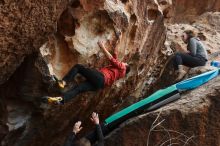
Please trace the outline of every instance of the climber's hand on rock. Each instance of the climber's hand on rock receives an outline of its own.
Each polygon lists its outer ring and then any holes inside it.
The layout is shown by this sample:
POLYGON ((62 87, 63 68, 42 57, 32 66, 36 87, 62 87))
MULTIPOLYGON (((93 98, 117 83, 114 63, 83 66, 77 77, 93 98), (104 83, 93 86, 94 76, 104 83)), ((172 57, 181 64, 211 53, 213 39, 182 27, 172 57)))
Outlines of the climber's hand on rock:
POLYGON ((93 123, 97 125, 99 124, 99 117, 97 113, 93 112, 92 115, 92 117, 90 118, 93 123))
POLYGON ((97 44, 98 44, 100 48, 104 48, 104 44, 103 41, 98 41, 97 44))
POLYGON ((81 131, 83 127, 81 127, 81 121, 77 121, 79 122, 76 122, 73 128, 73 132, 76 134, 80 132, 81 131))
POLYGON ((115 31, 116 36, 117 40, 117 44, 118 43, 121 41, 122 37, 122 32, 120 31, 115 31))
POLYGON ((110 53, 109 52, 105 47, 103 42, 102 41, 98 41, 97 43, 104 53, 107 58, 110 59, 114 56, 110 55, 112 54, 110 53))

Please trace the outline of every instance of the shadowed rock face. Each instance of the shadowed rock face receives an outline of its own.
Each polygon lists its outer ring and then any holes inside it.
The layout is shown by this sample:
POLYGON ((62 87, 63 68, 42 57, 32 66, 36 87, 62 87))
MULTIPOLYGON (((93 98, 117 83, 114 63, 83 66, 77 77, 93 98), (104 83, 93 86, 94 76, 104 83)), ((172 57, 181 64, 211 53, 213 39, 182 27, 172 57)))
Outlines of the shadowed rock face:
MULTIPOLYGON (((167 60, 176 48, 171 45, 169 38, 179 37, 172 30, 178 31, 179 27, 169 26, 169 21, 177 22, 182 18, 187 21, 193 19, 187 16, 183 16, 178 12, 179 8, 178 1, 165 0, 154 0, 150 1, 136 0, 97 0, 93 1, 89 0, 73 0, 68 2, 59 1, 53 2, 45 1, 33 2, 29 1, 11 2, 7 1, 0 2, 0 21, 2 19, 0 37, 0 49, 1 53, 0 58, 0 137, 2 145, 17 146, 62 145, 66 136, 71 129, 74 122, 78 120, 82 120, 84 129, 82 135, 93 128, 89 121, 89 117, 92 111, 97 111, 102 119, 138 100, 142 96, 150 93, 154 90, 165 86, 167 81, 170 83, 169 77, 163 75, 161 78, 164 82, 155 82, 160 76, 167 60), (103 40, 110 52, 118 51, 119 60, 128 62, 131 66, 131 71, 126 78, 120 80, 110 87, 105 88, 103 91, 85 93, 78 96, 69 103, 62 106, 54 106, 42 108, 37 100, 42 96, 47 95, 61 95, 52 85, 54 83, 51 79, 51 75, 55 75, 61 79, 70 69, 75 64, 80 63, 92 68, 99 68, 108 64, 104 55, 100 50, 97 44, 97 40, 103 40), (122 34, 121 42, 117 44, 118 39, 115 33, 120 31, 122 34), (166 21, 169 29, 168 33, 165 32, 164 20, 166 21), (156 87, 151 91, 152 85, 156 87), (127 98, 132 95, 135 98, 127 98)), ((130 129, 125 126, 107 139, 106 145, 146 145, 146 137, 157 112, 150 114, 150 119, 144 115, 145 122, 148 127, 139 130, 136 135, 132 128, 144 128, 141 119, 139 124, 134 123, 130 123, 130 129), (120 139, 116 141, 112 139, 120 139)), ((168 109, 162 113, 162 117, 170 119, 166 126, 168 125, 177 130, 184 130, 189 125, 196 129, 194 120, 186 120, 191 118, 199 121, 198 110, 188 114, 184 112, 184 116, 176 105, 172 110, 168 109), (174 120, 175 125, 169 124, 174 120), (180 125, 186 121, 186 125, 180 125)), ((195 7, 196 13, 191 13, 194 17, 208 10, 218 10, 218 1, 208 2, 204 2, 204 7, 206 4, 213 5, 207 9, 202 7, 195 7)), ((159 141, 164 140, 164 131, 157 134, 154 133, 150 136, 149 145, 153 145, 152 141, 159 141)), ((207 99, 207 108, 201 113, 203 117, 209 119, 206 112, 210 109, 207 99)), ((209 21, 216 26, 216 17, 209 21)), ((188 7, 190 2, 181 1, 185 5, 182 5, 188 7)), ((211 144, 211 139, 207 139, 206 144, 211 144)), ((189 132, 189 137, 195 133, 189 132)), ((204 144, 202 140, 196 143, 204 144)), ((178 44, 179 48, 185 45, 178 44)), ((182 12, 188 14, 188 10, 182 12)), ((211 134, 216 133, 212 129, 211 134)), ((195 99, 195 108, 197 103, 195 99)), ((214 145, 218 143, 215 140, 214 145)), ((190 138, 189 143, 192 142, 190 138)))
POLYGON ((56 22, 59 16, 65 8, 67 4, 67 1, 58 1, 54 2, 45 0, 36 2, 27 0, 16 1, 0 0, 0 22, 1 20, 0 29, 0 85, 1 83, 0 92, 0 140, 7 134, 8 128, 5 124, 7 123, 7 116, 8 114, 6 110, 7 106, 5 98, 12 97, 9 95, 15 95, 19 94, 17 88, 21 87, 19 80, 23 80, 24 74, 20 76, 23 72, 18 73, 15 82, 10 82, 5 83, 9 78, 21 64, 24 60, 27 55, 32 53, 38 51, 40 46, 46 41, 47 35, 54 31, 56 27, 56 22))
POLYGON ((30 54, 38 50, 41 45, 45 42, 48 35, 53 32, 56 28, 56 23, 57 19, 67 5, 67 1, 56 1, 56 3, 52 2, 48 0, 44 0, 36 2, 29 0, 14 1, 2 0, 0 3, 0 19, 1 23, 0 27, 1 31, 0 32, 0 48, 1 53, 0 58, 0 84, 4 83, 13 73, 16 69, 21 63, 26 55, 30 54))

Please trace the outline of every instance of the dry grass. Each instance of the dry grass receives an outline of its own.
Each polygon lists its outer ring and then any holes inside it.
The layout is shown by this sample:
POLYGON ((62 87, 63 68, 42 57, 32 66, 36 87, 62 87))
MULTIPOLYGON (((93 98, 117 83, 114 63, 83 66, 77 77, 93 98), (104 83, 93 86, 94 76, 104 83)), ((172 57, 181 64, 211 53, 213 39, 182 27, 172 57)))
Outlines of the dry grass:
POLYGON ((149 132, 147 140, 147 146, 150 146, 150 137, 153 132, 160 132, 161 134, 164 133, 163 137, 165 137, 165 139, 163 139, 160 141, 159 141, 157 145, 153 145, 156 146, 171 146, 175 145, 182 146, 192 145, 192 142, 194 145, 198 145, 192 139, 196 137, 194 135, 190 136, 188 136, 185 134, 184 133, 169 129, 168 129, 162 125, 165 121, 165 119, 161 119, 160 116, 162 111, 160 111, 152 124, 150 129, 149 132))

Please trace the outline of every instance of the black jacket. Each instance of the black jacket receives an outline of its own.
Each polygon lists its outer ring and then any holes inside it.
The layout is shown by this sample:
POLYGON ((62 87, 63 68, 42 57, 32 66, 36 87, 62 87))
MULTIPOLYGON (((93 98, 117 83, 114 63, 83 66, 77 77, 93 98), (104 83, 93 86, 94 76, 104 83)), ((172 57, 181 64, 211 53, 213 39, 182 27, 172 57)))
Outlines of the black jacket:
MULTIPOLYGON (((96 132, 95 132, 97 135, 97 139, 98 137, 97 141, 98 143, 93 146, 104 146, 104 138, 101 127, 99 126, 101 125, 96 125, 96 130, 95 128, 96 132)), ((75 142, 77 141, 76 136, 74 132, 71 132, 71 133, 67 138, 65 142, 64 146, 75 146, 75 142)))

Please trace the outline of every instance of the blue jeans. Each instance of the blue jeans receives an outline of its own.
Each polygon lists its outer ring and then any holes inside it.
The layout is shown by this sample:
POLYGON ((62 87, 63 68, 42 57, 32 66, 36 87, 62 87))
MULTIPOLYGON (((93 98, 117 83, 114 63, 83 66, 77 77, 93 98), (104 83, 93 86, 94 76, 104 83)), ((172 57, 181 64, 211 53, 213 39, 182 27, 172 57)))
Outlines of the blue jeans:
POLYGON ((85 77, 86 79, 86 81, 81 83, 75 87, 64 93, 63 94, 64 102, 68 101, 80 93, 88 91, 96 91, 96 90, 104 88, 104 75, 100 72, 94 69, 86 68, 82 65, 78 64, 76 64, 68 73, 63 79, 64 81, 69 82, 75 77, 77 73, 78 73, 85 77))

